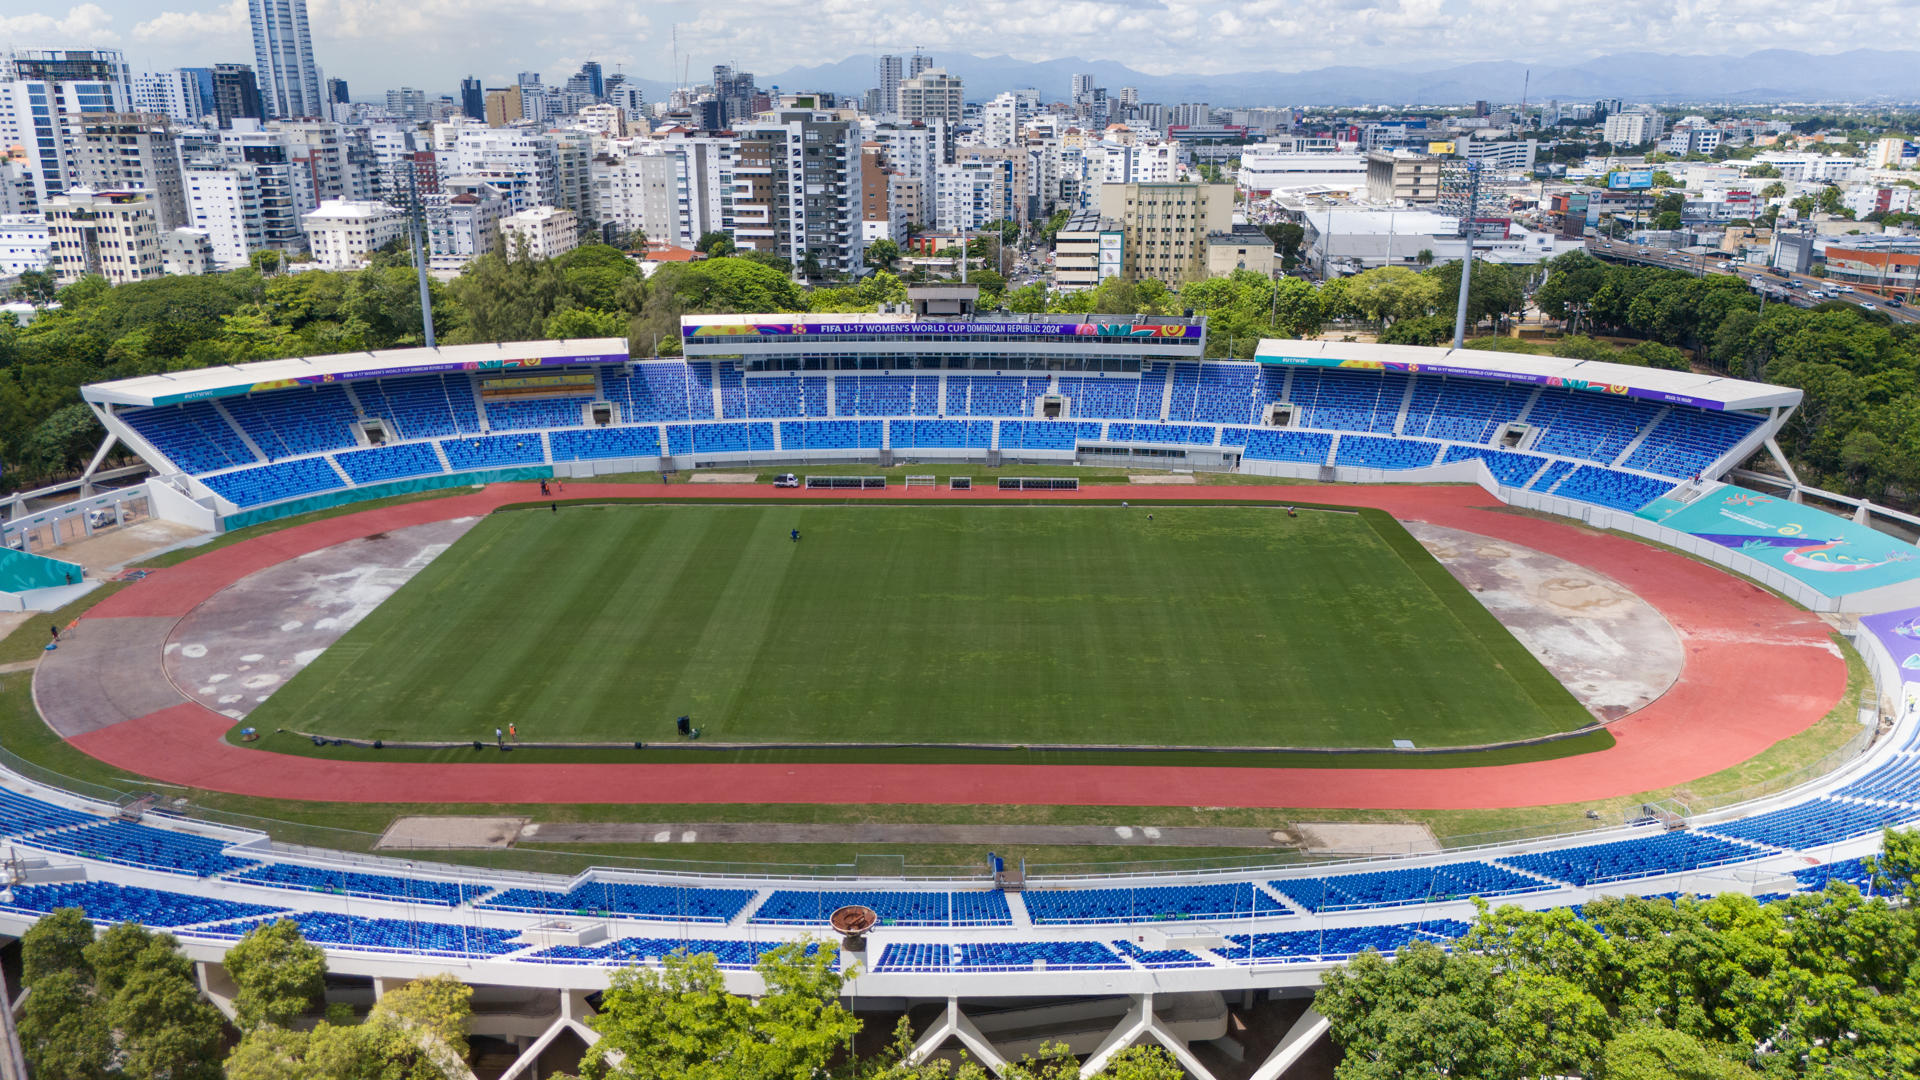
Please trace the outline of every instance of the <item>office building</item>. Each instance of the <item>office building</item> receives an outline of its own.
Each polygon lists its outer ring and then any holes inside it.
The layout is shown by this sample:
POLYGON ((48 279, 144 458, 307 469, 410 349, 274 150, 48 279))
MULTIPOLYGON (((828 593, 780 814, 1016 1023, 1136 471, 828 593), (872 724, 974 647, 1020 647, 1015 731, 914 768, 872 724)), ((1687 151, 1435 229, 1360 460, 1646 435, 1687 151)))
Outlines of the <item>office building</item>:
POLYGON ((462 78, 460 90, 460 104, 462 114, 473 119, 485 121, 487 115, 485 93, 479 80, 473 77, 462 78))
POLYGON ((144 192, 74 190, 48 200, 44 208, 49 240, 49 267, 61 284, 70 284, 85 276, 98 275, 114 285, 160 277, 163 272, 160 236, 153 200, 144 192))
POLYGON ((344 106, 350 104, 350 93, 347 81, 340 78, 334 77, 325 79, 326 100, 329 106, 344 106))
POLYGON ((1649 111, 1616 112, 1608 116, 1603 127, 1603 140, 1616 147, 1636 146, 1652 142, 1660 137, 1663 129, 1663 121, 1659 114, 1649 111))
POLYGON ((1396 151, 1375 151, 1366 155, 1366 197, 1369 202, 1385 205, 1403 205, 1431 203, 1439 200, 1442 174, 1440 159, 1430 155, 1400 150, 1396 151))
POLYGON ((896 111, 904 123, 920 123, 939 118, 950 125, 960 124, 964 108, 963 87, 960 79, 939 68, 930 68, 902 81, 896 111))
POLYGON ((1207 277, 1207 236, 1231 230, 1233 186, 1224 184, 1170 183, 1102 184, 1099 194, 1100 214, 1119 222, 1126 237, 1123 274, 1129 282, 1153 279, 1172 287, 1207 277))
POLYGON ((598 61, 588 60, 583 63, 578 74, 582 78, 587 92, 597 100, 605 96, 606 89, 602 66, 598 61))
POLYGON ((1125 232, 1119 222, 1102 216, 1098 209, 1086 208, 1074 212, 1055 236, 1055 287, 1063 291, 1074 291, 1092 288, 1109 277, 1117 276, 1124 271, 1125 232))
POLYGON ((486 90, 484 102, 484 120, 490 128, 501 128, 519 121, 525 116, 524 108, 525 98, 522 86, 516 85, 503 88, 486 90))
POLYGON ((255 54, 255 63, 262 103, 269 118, 322 118, 328 114, 312 49, 306 0, 247 0, 255 54))
POLYGON ((417 124, 430 121, 432 117, 424 90, 408 87, 402 87, 386 91, 386 110, 393 117, 410 123, 417 124))

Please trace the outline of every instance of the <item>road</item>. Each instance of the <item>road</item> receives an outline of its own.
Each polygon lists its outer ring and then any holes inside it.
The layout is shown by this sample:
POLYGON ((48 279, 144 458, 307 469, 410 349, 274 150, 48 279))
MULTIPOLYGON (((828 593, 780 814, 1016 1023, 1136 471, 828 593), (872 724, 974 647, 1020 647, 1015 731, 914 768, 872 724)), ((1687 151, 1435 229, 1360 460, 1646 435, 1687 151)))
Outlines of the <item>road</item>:
POLYGON ((1810 296, 1815 290, 1825 293, 1825 299, 1836 299, 1872 305, 1898 323, 1920 323, 1920 310, 1912 305, 1890 306, 1881 298, 1870 293, 1835 291, 1840 287, 1828 280, 1801 274, 1776 276, 1764 268, 1731 260, 1638 246, 1628 242, 1590 237, 1586 242, 1587 253, 1598 258, 1669 268, 1691 273, 1732 274, 1750 282, 1757 280, 1759 289, 1769 301, 1790 303, 1799 307, 1811 307, 1824 301, 1810 296))

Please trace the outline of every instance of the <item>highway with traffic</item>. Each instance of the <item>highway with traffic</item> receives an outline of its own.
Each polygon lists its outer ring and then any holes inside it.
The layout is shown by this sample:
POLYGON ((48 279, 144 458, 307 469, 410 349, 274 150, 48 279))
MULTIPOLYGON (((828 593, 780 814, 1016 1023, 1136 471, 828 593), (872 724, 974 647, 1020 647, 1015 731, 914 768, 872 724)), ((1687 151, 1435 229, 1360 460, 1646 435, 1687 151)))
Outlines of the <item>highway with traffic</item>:
POLYGON ((1908 304, 1890 304, 1884 298, 1821 278, 1803 274, 1780 275, 1768 267, 1736 261, 1730 257, 1694 254, 1636 245, 1631 242, 1590 237, 1586 242, 1587 252, 1594 257, 1616 261, 1658 266, 1695 274, 1730 274, 1748 281, 1750 287, 1760 291, 1769 302, 1786 302, 1799 307, 1812 307, 1829 299, 1854 303, 1870 311, 1880 311, 1898 323, 1920 323, 1920 309, 1908 304))

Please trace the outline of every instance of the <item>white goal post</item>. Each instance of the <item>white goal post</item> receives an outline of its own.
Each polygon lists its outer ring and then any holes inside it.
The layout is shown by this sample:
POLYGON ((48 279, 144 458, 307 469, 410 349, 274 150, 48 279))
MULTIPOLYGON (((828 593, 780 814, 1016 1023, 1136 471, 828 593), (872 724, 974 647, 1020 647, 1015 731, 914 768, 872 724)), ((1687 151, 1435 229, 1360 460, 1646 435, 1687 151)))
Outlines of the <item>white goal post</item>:
POLYGON ((905 477, 905 487, 911 488, 916 487, 925 487, 932 488, 937 486, 937 478, 932 475, 910 475, 905 477))

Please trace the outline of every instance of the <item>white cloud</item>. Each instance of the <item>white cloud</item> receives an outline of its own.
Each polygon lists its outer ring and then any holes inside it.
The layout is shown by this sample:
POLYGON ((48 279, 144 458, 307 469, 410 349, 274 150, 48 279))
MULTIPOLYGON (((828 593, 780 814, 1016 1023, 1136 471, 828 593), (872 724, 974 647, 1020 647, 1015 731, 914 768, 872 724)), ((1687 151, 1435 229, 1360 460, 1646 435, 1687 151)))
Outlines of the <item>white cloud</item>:
POLYGON ((218 38, 230 38, 241 34, 248 29, 248 14, 245 0, 232 0, 226 6, 207 11, 164 11, 134 26, 131 34, 138 41, 160 44, 191 44, 218 38))
POLYGON ((113 17, 98 4, 86 3, 71 7, 63 18, 42 13, 14 16, 0 15, 0 40, 45 39, 35 44, 88 44, 114 41, 118 38, 111 30, 113 17))

